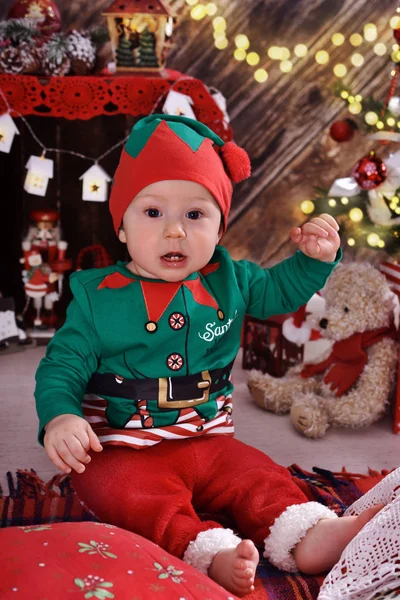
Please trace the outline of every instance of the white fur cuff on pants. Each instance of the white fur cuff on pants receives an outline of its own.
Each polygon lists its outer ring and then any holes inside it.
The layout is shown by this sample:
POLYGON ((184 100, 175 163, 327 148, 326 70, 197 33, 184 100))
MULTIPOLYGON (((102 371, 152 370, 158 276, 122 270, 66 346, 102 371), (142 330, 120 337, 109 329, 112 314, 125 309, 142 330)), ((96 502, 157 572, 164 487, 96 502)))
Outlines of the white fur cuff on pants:
POLYGON ((269 536, 264 540, 265 546, 264 557, 268 558, 272 564, 282 570, 293 572, 298 571, 297 565, 291 552, 294 547, 319 520, 325 518, 338 518, 334 512, 318 502, 308 502, 303 504, 289 506, 275 521, 270 530, 269 536))
POLYGON ((227 548, 235 548, 241 542, 241 538, 235 535, 231 529, 217 528, 212 529, 200 532, 194 540, 190 542, 184 554, 183 559, 186 563, 194 567, 203 573, 208 575, 208 570, 216 554, 221 550, 227 548))

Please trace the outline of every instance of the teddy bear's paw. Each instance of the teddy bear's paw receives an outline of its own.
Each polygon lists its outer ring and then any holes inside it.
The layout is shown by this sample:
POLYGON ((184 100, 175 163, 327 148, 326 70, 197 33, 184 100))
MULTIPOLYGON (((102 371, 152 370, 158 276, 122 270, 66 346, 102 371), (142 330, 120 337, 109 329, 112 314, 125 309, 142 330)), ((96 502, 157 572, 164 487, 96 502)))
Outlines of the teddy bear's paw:
MULTIPOLYGON (((257 405, 266 410, 279 414, 289 413, 292 402, 292 397, 284 393, 280 389, 278 384, 272 383, 269 387, 267 382, 259 383, 252 382, 249 378, 248 385, 250 393, 257 405)), ((271 378, 272 382, 276 382, 275 378, 271 378)))
POLYGON ((320 405, 318 400, 313 395, 303 395, 298 397, 297 397, 292 406, 290 413, 292 423, 296 429, 307 437, 316 439, 324 436, 325 433, 329 426, 327 414, 320 405))

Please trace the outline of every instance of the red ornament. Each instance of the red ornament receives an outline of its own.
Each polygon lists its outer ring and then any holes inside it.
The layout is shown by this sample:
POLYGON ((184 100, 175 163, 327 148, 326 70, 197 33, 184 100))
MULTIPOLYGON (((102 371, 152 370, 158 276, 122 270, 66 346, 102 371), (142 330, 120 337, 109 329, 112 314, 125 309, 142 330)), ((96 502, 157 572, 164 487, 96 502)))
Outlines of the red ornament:
POLYGON ((335 121, 330 128, 330 136, 336 141, 340 143, 342 142, 349 141, 353 137, 355 129, 357 128, 355 123, 350 118, 345 120, 335 121))
POLYGON ((43 35, 48 36, 61 30, 61 16, 57 5, 51 0, 14 0, 9 10, 7 17, 8 19, 25 18, 35 19, 37 27, 43 35))
POLYGON ((352 175, 360 187, 364 190, 373 190, 385 181, 387 174, 387 168, 383 161, 374 154, 372 151, 370 154, 365 156, 359 160, 353 168, 352 175))

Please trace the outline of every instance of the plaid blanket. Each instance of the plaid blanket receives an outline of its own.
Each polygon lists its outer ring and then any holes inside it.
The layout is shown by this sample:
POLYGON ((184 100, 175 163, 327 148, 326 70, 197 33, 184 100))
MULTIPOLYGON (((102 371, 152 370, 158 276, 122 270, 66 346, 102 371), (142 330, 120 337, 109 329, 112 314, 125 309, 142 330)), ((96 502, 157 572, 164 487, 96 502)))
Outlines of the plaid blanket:
MULTIPOLYGON (((9 494, 5 496, 0 488, 0 527, 20 526, 71 521, 92 521, 96 519, 81 506, 73 489, 68 475, 56 475, 47 483, 43 482, 34 471, 19 470, 14 477, 7 472, 9 494)), ((344 469, 338 473, 316 468, 310 473, 293 464, 289 469, 309 499, 320 502, 340 514, 353 502, 385 476, 388 472, 369 471, 368 475, 349 473, 344 469)), ((316 598, 323 578, 281 572, 262 557, 258 568, 254 592, 246 596, 246 600, 296 600, 303 599, 312 600, 316 598)))

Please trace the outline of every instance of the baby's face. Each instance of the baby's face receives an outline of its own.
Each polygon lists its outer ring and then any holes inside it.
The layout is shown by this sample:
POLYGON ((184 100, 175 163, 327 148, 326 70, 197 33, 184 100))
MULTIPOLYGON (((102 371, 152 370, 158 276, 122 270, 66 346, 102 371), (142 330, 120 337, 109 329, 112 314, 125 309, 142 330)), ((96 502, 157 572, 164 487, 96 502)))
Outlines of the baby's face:
POLYGON ((129 205, 123 217, 123 227, 119 233, 120 240, 126 244, 131 260, 128 267, 132 272, 141 276, 173 282, 185 279, 188 275, 201 269, 208 263, 221 236, 221 212, 211 193, 203 186, 195 182, 179 180, 169 180, 154 183, 142 189, 129 205))

